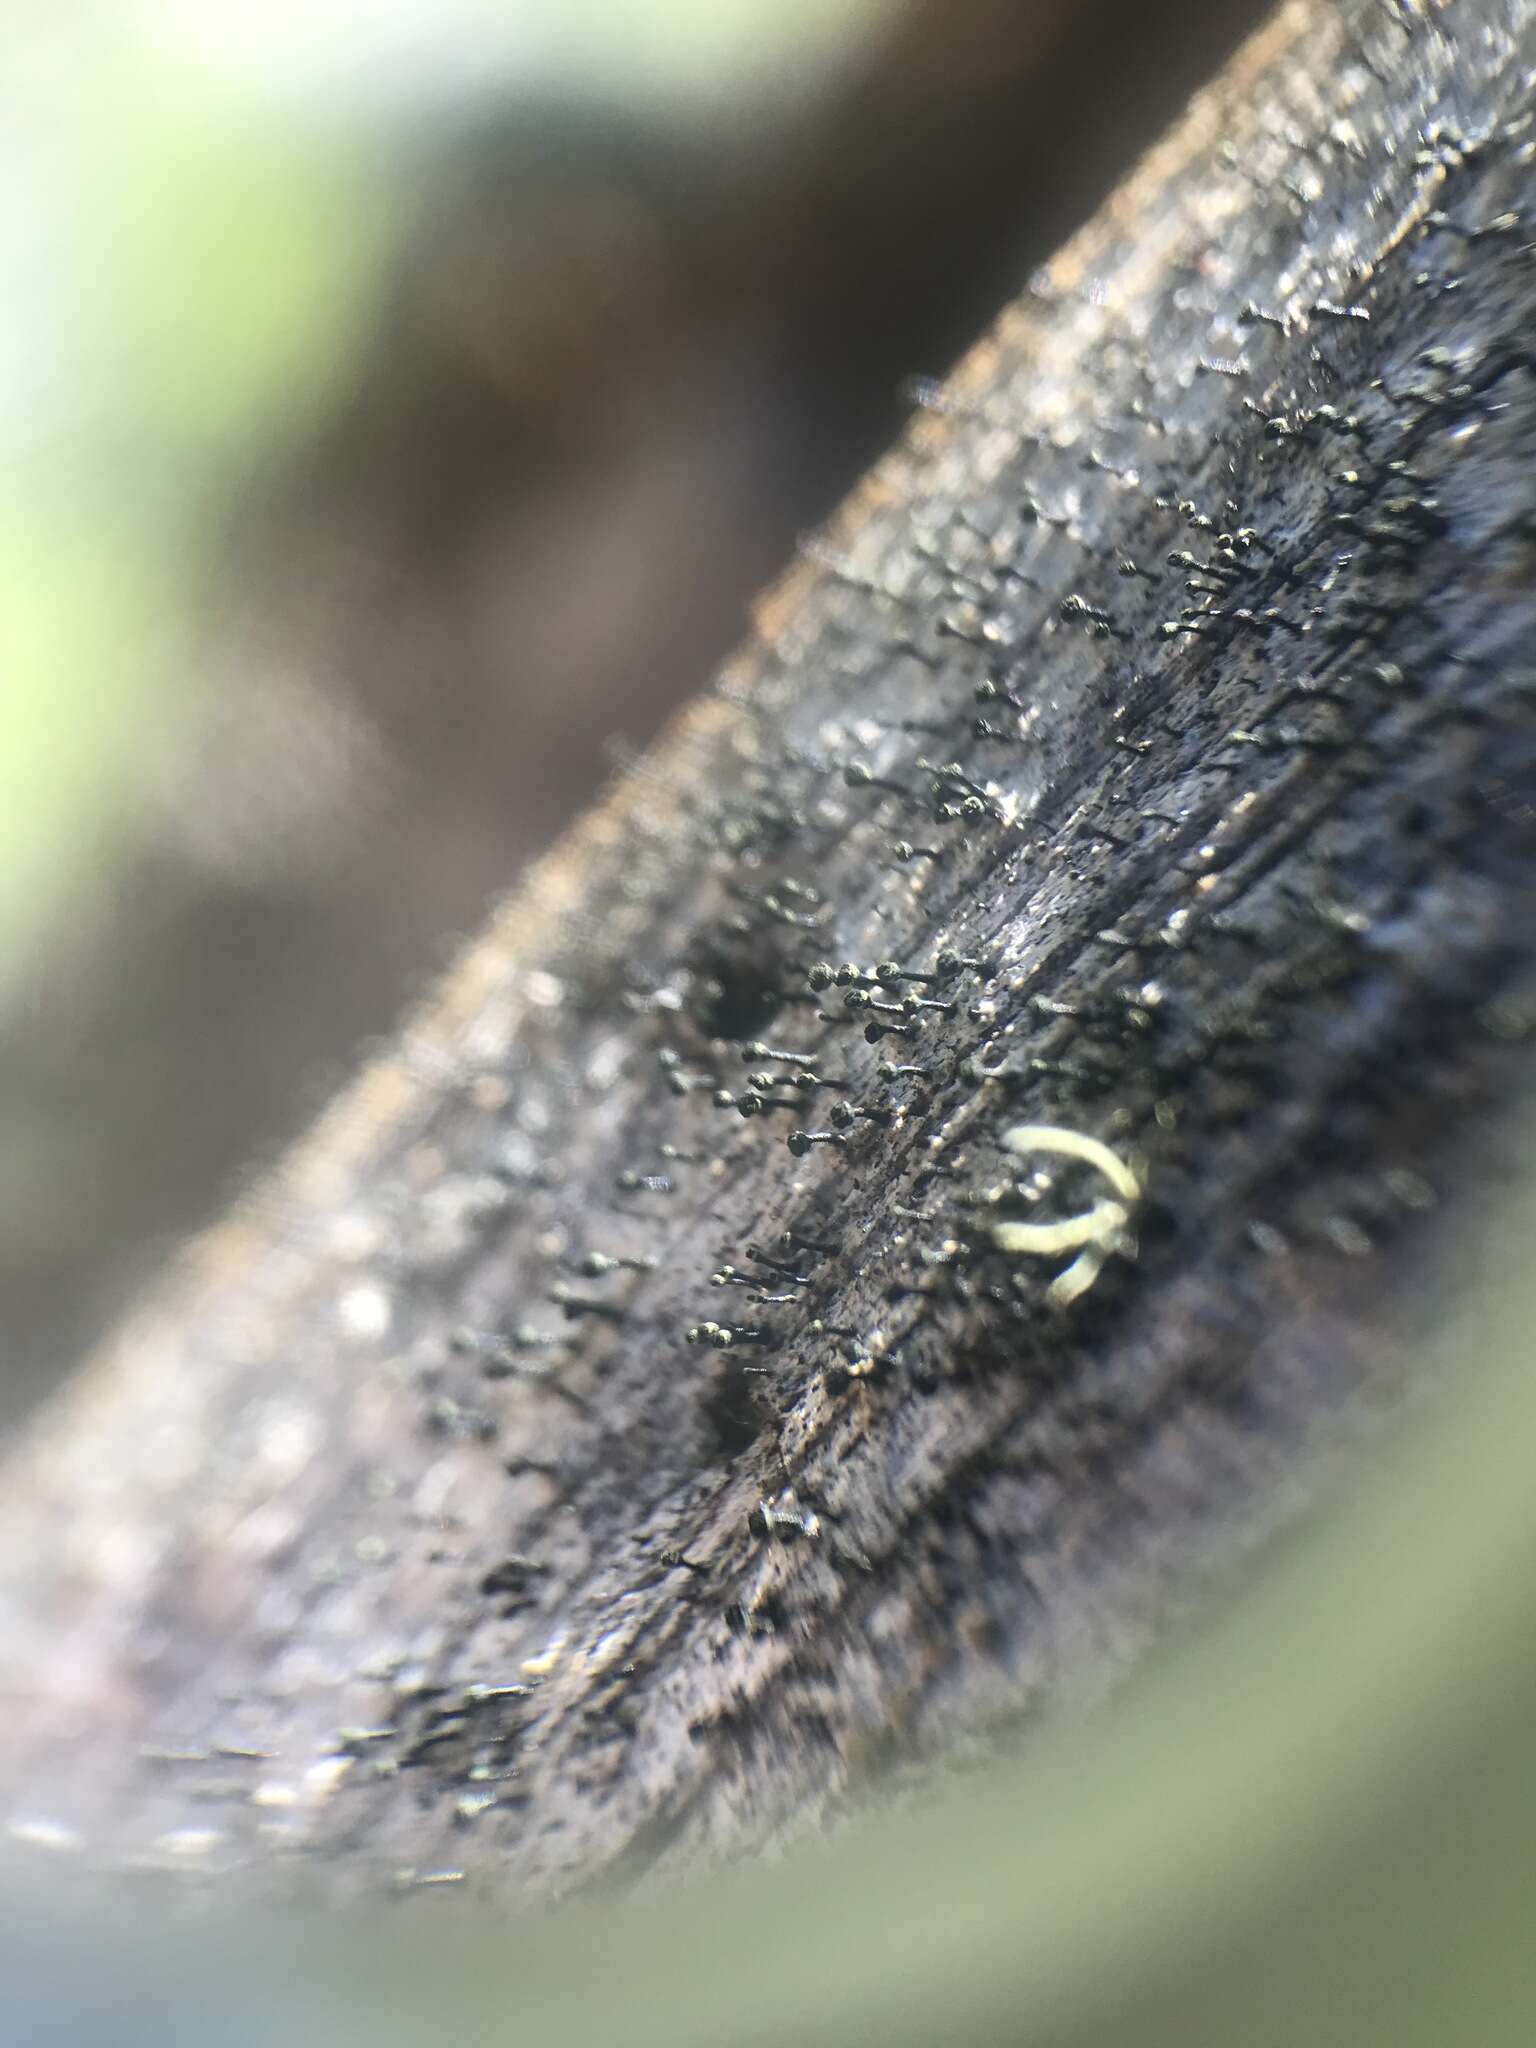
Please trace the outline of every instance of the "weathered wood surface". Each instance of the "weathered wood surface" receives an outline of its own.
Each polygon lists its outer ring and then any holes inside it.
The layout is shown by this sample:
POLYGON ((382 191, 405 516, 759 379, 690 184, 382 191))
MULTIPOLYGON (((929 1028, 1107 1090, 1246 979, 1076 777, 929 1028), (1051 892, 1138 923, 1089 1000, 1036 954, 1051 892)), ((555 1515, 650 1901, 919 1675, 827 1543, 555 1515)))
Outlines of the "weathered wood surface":
MULTIPOLYGON (((1293 1502, 1309 1457, 1398 1384, 1396 1317, 1488 1175, 1489 1131, 1522 1080, 1536 877, 1536 495, 1535 10, 1525 0, 1419 5, 1288 6, 1108 210, 1012 311, 761 614, 759 636, 694 713, 535 874, 451 979, 264 1194, 224 1228, 15 1453, 0 1489, 6 1798, 20 1852, 356 1888, 414 1871, 501 1896, 543 1895, 625 1867, 756 1847, 825 1815, 874 1772, 1090 1686, 1140 1645, 1204 1567, 1293 1502), (1003 1256, 988 1222, 1025 1209, 1001 1133, 1027 1122, 1100 1136, 1143 1176, 1137 1244, 1065 1311, 1046 1298, 1064 1259, 1003 1256), (815 963, 886 963, 938 979, 813 989, 815 963), (706 1321, 738 1332, 729 1350, 684 1341, 706 1321), (762 1114, 732 1105, 766 1069, 762 1114)), ((1079 1207, 1092 1176, 1062 1172, 1041 1213, 1079 1207)))

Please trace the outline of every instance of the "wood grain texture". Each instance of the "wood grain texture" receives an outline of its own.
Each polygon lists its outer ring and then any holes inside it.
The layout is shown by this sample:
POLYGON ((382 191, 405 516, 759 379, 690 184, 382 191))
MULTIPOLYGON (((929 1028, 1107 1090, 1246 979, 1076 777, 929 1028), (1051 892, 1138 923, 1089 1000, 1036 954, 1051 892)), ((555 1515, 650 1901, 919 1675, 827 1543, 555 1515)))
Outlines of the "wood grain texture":
MULTIPOLYGON (((13 1455, 0 1494, 7 1798, 25 1844, 50 1826, 80 1860, 343 1890, 437 1875, 499 1897, 544 1896, 616 1871, 756 1848, 823 1819, 875 1774, 1102 1684, 1218 1561, 1296 1503, 1310 1459, 1399 1385, 1397 1335, 1498 1159, 1489 1134, 1524 1080, 1536 874, 1536 506, 1534 9, 1523 0, 1387 5, 1287 6, 1098 220, 1007 315, 760 614, 758 636, 705 699, 543 866, 270 1188, 216 1235, 13 1455), (1027 1121, 1103 1137, 1144 1176, 1137 1244, 1066 1314, 1045 1298, 1056 1264, 995 1251, 987 1224, 1029 1205, 1000 1134, 1027 1121), (857 963, 863 979, 817 989, 819 963, 857 963), (726 1349, 684 1339, 707 1322, 736 1333, 726 1349)), ((1063 1173, 1044 1214, 1093 1190, 1063 1173)))

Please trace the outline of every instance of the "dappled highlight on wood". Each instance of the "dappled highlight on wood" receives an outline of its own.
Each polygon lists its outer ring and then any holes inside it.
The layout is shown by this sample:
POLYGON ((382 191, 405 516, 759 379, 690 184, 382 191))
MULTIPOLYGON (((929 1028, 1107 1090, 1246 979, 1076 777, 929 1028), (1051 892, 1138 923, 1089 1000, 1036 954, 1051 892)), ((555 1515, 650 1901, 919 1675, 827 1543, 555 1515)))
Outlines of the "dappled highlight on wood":
POLYGON ((1293 1503, 1305 1463, 1402 1377, 1393 1316, 1497 1161, 1489 1135, 1526 1076, 1536 884, 1536 531, 1531 89, 1536 13, 1525 1, 1415 6, 1292 7, 970 362, 760 616, 760 634, 708 697, 561 847, 274 1186, 17 1450, 0 1493, 0 1625, 9 1733, 0 1770, 19 1854, 341 1890, 430 1880, 510 1898, 772 1842, 837 1812, 856 1789, 1003 1720, 1060 1706, 1135 1653, 1204 1571, 1293 1503), (1063 1216, 1000 1212, 999 1179, 1044 1145, 1062 1156, 1063 1216))

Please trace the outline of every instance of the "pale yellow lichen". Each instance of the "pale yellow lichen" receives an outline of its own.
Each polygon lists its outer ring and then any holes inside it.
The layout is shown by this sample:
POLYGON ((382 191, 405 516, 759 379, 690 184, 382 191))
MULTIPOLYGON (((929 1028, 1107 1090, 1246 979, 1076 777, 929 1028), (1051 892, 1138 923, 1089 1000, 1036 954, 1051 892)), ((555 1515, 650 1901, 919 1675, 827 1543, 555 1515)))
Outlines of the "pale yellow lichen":
POLYGON ((1076 1249, 1079 1255, 1049 1286, 1046 1299, 1055 1307, 1066 1307, 1088 1292, 1110 1254, 1135 1251, 1129 1224, 1143 1193, 1141 1182, 1128 1164, 1100 1140, 1066 1127, 1040 1124, 1015 1126, 1003 1134, 1002 1144, 1022 1159, 1043 1153, 1080 1160, 1094 1167, 1110 1184, 1115 1198, 1101 1198, 1085 1211, 1054 1222, 1000 1221, 990 1226, 994 1245, 1009 1255, 1051 1255, 1076 1249))

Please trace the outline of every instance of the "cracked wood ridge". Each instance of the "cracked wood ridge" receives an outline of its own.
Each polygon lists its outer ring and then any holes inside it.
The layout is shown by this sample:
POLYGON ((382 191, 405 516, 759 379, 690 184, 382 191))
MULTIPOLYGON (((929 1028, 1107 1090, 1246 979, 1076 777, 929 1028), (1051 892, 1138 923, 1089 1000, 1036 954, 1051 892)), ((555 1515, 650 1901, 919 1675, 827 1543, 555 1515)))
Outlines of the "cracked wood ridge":
POLYGON ((693 713, 567 839, 264 1195, 244 1206, 12 1453, 0 1499, 8 1854, 331 1890, 448 1879, 496 1896, 546 1895, 618 1869, 757 1847, 823 1818, 877 1772, 1100 1682, 1210 1567, 1280 1513, 1307 1461, 1401 1383, 1405 1302, 1491 1171, 1492 1132, 1525 1077, 1536 866, 1536 394, 1535 9, 1524 0, 1287 7, 1100 218, 1014 306, 760 614, 756 638, 693 713), (1127 1174, 1114 1238, 1069 1223, 1105 1195, 1108 1153, 1127 1174), (1003 1141, 1021 1125, 1082 1138, 1026 1158, 1003 1141), (1055 1285, 1086 1241, 1089 1285, 1055 1285))

